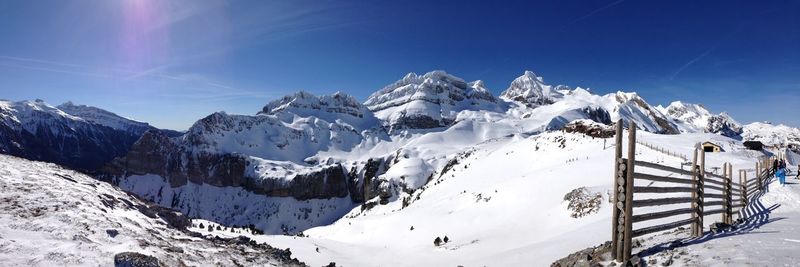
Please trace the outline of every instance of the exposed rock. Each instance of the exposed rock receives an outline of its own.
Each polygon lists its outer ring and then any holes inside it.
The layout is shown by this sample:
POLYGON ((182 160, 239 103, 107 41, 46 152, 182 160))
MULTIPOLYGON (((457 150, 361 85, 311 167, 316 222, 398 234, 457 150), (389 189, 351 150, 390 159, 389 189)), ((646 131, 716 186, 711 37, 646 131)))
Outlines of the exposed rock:
POLYGON ((119 234, 118 230, 114 229, 107 229, 106 232, 109 236, 113 238, 117 236, 119 234))
POLYGON ((115 267, 160 267, 165 265, 160 263, 158 259, 154 257, 142 254, 135 252, 122 252, 124 253, 119 253, 114 256, 114 261, 115 267))
POLYGON ((168 179, 171 187, 177 187, 185 185, 189 182, 197 184, 208 184, 219 187, 241 187, 252 192, 269 196, 293 197, 299 200, 344 197, 351 193, 348 183, 352 183, 344 169, 341 165, 337 164, 320 168, 316 171, 295 174, 288 184, 280 180, 249 177, 245 173, 248 162, 246 156, 235 154, 189 153, 183 148, 177 145, 164 135, 153 131, 148 131, 142 137, 132 148, 127 157, 116 159, 104 169, 104 175, 99 176, 103 180, 117 183, 128 176, 134 174, 155 174, 168 179))
POLYGON ((610 138, 615 135, 615 131, 613 127, 606 125, 587 120, 577 120, 568 124, 563 128, 565 132, 572 133, 582 133, 592 137, 601 138, 610 138))
POLYGON ((711 225, 710 230, 714 233, 716 234, 724 232, 729 230, 735 226, 725 223, 719 222, 715 222, 715 223, 711 225))
POLYGON ((551 267, 562 267, 585 266, 603 266, 599 263, 611 259, 611 255, 610 251, 611 247, 611 243, 610 241, 592 248, 589 248, 573 253, 566 257, 558 260, 551 264, 551 267))
POLYGON ((591 192, 584 187, 580 187, 571 191, 564 196, 564 201, 569 201, 568 208, 571 212, 571 218, 578 218, 598 212, 602 203, 602 194, 597 192, 591 192))

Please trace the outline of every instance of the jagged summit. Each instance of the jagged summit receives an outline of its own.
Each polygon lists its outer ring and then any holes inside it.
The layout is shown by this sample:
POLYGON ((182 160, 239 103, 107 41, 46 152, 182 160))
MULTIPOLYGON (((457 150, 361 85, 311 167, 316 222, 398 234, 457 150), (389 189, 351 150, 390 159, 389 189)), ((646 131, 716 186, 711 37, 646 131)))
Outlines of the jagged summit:
POLYGON ((411 72, 399 80, 383 88, 370 96, 364 103, 379 118, 383 120, 393 129, 407 128, 412 129, 420 129, 441 127, 450 125, 455 119, 458 112, 465 110, 478 110, 501 111, 501 106, 496 98, 486 89, 484 84, 480 81, 469 83, 462 79, 449 74, 444 71, 439 70, 420 75, 411 72))
POLYGON ((376 127, 380 125, 379 121, 367 107, 362 104, 354 97, 348 94, 338 91, 330 95, 317 96, 304 91, 300 91, 270 102, 262 108, 258 115, 273 115, 287 122, 294 120, 294 116, 305 118, 315 117, 330 122, 342 122, 360 130, 376 127))
POLYGON ((519 102, 520 103, 532 107, 551 104, 564 96, 570 89, 565 86, 553 86, 545 84, 543 77, 537 75, 531 71, 525 71, 523 75, 515 79, 505 91, 501 93, 500 98, 509 101, 519 102))
POLYGON ((679 126, 681 132, 705 132, 716 133, 730 137, 738 137, 742 132, 742 126, 725 112, 715 115, 710 112, 706 107, 701 104, 696 104, 686 103, 679 101, 675 101, 666 107, 658 105, 657 109, 671 118, 675 124, 679 126))
POLYGON ((318 96, 304 91, 300 91, 293 94, 285 96, 280 99, 272 101, 262 108, 259 114, 275 114, 284 111, 291 111, 295 112, 304 111, 320 111, 332 113, 337 113, 349 115, 355 117, 362 118, 370 111, 354 97, 345 93, 338 91, 331 95, 318 96))

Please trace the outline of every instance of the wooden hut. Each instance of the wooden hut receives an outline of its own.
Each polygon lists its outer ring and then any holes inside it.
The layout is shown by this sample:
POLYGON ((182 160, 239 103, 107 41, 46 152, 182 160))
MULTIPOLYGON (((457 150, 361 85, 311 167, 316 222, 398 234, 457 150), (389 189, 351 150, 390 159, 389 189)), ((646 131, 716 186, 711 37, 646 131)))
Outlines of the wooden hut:
POLYGON ((702 145, 704 151, 707 152, 724 152, 724 151, 721 146, 718 145, 711 142, 704 142, 702 145))

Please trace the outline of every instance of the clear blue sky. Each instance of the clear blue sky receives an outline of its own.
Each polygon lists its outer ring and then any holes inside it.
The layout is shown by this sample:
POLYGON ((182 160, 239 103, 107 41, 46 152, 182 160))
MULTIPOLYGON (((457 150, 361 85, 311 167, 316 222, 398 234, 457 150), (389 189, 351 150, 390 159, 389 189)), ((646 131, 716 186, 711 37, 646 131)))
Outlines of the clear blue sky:
POLYGON ((743 123, 768 120, 800 127, 800 1, 589 1, 585 0, 537 1, 249 1, 79 0, 0 0, 0 99, 19 100, 41 98, 54 105, 69 100, 102 108, 165 128, 184 129, 211 112, 222 110, 232 113, 254 114, 268 101, 301 89, 320 94, 342 90, 364 100, 369 94, 411 72, 422 73, 439 68, 468 80, 482 79, 496 95, 516 77, 528 69, 544 77, 547 83, 589 87, 597 94, 620 90, 637 91, 653 104, 666 104, 673 100, 704 103, 714 112, 727 111, 743 123))

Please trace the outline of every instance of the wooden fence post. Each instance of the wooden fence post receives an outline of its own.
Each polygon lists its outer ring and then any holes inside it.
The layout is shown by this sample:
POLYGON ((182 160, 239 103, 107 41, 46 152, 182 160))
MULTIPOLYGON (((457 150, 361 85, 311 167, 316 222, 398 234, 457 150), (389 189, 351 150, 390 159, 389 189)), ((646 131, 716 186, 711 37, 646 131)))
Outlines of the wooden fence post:
POLYGON ((703 214, 704 192, 705 160, 705 151, 699 145, 695 149, 695 162, 697 162, 697 158, 699 153, 699 166, 694 165, 694 169, 693 180, 695 181, 693 193, 694 209, 693 217, 695 221, 692 228, 693 236, 698 237, 702 236, 703 232, 703 214))
POLYGON ((703 235, 704 229, 703 231, 704 225, 704 194, 705 160, 705 150, 701 146, 700 153, 700 168, 699 173, 700 173, 698 181, 699 182, 698 187, 698 208, 699 206, 698 213, 699 213, 698 220, 698 237, 703 235))
POLYGON ((696 145, 693 152, 692 171, 692 191, 691 195, 692 199, 692 204, 691 206, 694 211, 692 212, 691 217, 693 219, 693 223, 691 225, 691 234, 693 237, 697 235, 697 227, 698 217, 699 213, 697 212, 698 208, 698 174, 697 170, 698 150, 696 145))
POLYGON ((732 217, 732 196, 731 198, 732 192, 732 185, 731 187, 732 182, 731 181, 733 176, 732 173, 733 169, 732 168, 732 164, 728 163, 727 165, 728 169, 726 178, 725 183, 726 185, 725 204, 727 219, 725 223, 730 224, 734 223, 733 222, 732 217))
POLYGON ((625 192, 624 184, 626 167, 622 157, 623 146, 622 142, 623 126, 622 120, 618 120, 616 127, 616 130, 615 143, 616 141, 614 164, 613 190, 612 209, 613 209, 612 222, 612 248, 611 252, 613 258, 621 262, 621 248, 618 244, 621 239, 620 235, 622 231, 618 229, 623 228, 620 216, 620 209, 624 208, 624 203, 620 200, 625 200, 618 195, 626 193, 625 192))
POLYGON ((625 187, 625 200, 627 201, 624 214, 625 219, 624 236, 624 261, 628 261, 631 257, 632 251, 632 211, 634 174, 635 158, 636 136, 636 123, 630 120, 629 125, 628 148, 627 171, 625 187))
MULTIPOLYGON (((759 190, 763 189, 762 176, 763 171, 764 173, 764 166, 762 163, 761 168, 758 168, 757 166, 757 170, 758 170, 755 176, 756 176, 758 189, 759 190)), ((758 167, 758 162, 757 165, 758 167)))
POLYGON ((727 223, 727 219, 728 215, 727 212, 728 208, 727 197, 729 194, 729 190, 727 181, 728 173, 728 164, 727 162, 722 165, 723 171, 722 175, 723 179, 722 196, 723 197, 722 202, 722 207, 723 211, 721 214, 721 222, 723 223, 727 223))
POLYGON ((740 209, 744 209, 744 208, 748 203, 748 193, 747 182, 748 184, 747 177, 747 172, 741 169, 740 174, 740 181, 742 193, 741 194, 742 199, 741 200, 741 204, 744 206, 740 209))

